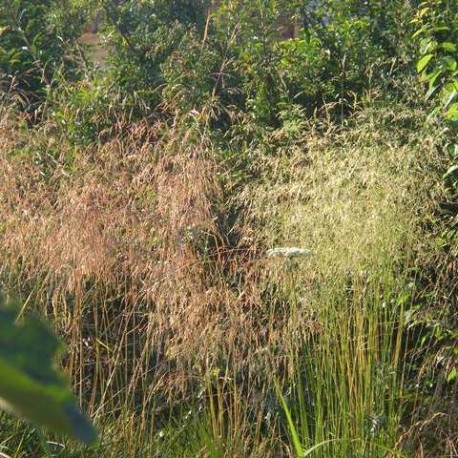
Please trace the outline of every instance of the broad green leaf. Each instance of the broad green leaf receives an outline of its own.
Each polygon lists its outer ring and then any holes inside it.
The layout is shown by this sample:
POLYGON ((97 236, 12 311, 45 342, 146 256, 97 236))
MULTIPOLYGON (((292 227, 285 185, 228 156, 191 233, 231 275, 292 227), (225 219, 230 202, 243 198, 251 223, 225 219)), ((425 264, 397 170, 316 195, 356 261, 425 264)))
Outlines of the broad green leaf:
POLYGON ((421 18, 425 16, 430 10, 430 8, 429 6, 425 6, 420 9, 419 8, 418 16, 421 18))
POLYGON ((441 26, 432 27, 430 30, 433 32, 441 32, 450 31, 450 27, 443 25, 441 26))
POLYGON ((445 114, 445 118, 449 121, 458 121, 458 102, 456 102, 451 105, 445 114))
POLYGON ((450 56, 443 56, 441 59, 441 65, 445 67, 447 70, 452 71, 452 72, 456 70, 457 66, 457 63, 455 59, 450 56))
POLYGON ((423 27, 421 28, 415 32, 412 36, 413 39, 417 38, 419 36, 424 33, 428 30, 426 27, 423 27))
POLYGON ((446 85, 445 83, 444 89, 449 93, 454 91, 458 91, 458 81, 449 81, 446 85))
POLYGON ((457 50, 457 46, 455 43, 449 42, 443 42, 439 44, 439 47, 443 49, 448 52, 456 52, 457 50))
POLYGON ((431 37, 427 37, 420 40, 420 55, 425 55, 431 53, 433 53, 436 49, 438 45, 436 40, 432 39, 431 37))
POLYGON ((433 54, 427 54, 420 59, 417 64, 417 72, 420 73, 423 71, 433 57, 433 54))
POLYGON ((15 312, 9 309, 0 309, 0 406, 11 413, 57 432, 63 433, 83 442, 88 443, 94 442, 97 437, 95 429, 86 418, 82 415, 74 401, 65 381, 54 368, 53 363, 54 356, 61 347, 60 342, 48 328, 37 318, 31 318, 20 324, 15 324, 15 312))

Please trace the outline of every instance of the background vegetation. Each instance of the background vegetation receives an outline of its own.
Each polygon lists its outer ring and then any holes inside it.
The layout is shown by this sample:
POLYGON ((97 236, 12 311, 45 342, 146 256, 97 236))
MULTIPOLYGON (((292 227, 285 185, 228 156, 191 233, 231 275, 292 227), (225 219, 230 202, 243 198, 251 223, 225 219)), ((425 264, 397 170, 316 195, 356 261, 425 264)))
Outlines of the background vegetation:
POLYGON ((100 443, 83 447, 50 432, 44 444, 39 430, 1 415, 0 453, 8 456, 113 457, 452 457, 458 454, 457 283, 457 50, 458 12, 454 1, 440 0, 421 2, 403 0, 239 1, 170 0, 158 1, 17 0, 0 2, 0 275, 3 291, 22 300, 24 312, 37 311, 51 322, 68 347, 60 362, 84 408, 100 429, 100 443))

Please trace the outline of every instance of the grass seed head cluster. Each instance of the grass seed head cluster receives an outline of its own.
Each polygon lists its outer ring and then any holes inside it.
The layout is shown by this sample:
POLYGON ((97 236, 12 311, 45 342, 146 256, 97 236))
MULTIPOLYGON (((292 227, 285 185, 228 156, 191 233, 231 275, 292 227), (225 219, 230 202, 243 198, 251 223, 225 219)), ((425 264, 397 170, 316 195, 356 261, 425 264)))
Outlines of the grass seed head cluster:
MULTIPOLYGON (((122 437, 154 437, 161 422, 152 420, 165 408, 173 410, 180 401, 203 389, 207 416, 200 420, 198 400, 188 429, 219 456, 275 456, 287 452, 279 429, 274 446, 262 433, 263 427, 275 432, 277 415, 282 415, 277 390, 291 394, 283 400, 293 420, 282 434, 300 438, 293 449, 299 454, 315 444, 324 443, 316 456, 354 456, 383 456, 380 450, 395 446, 400 419, 403 373, 401 336, 402 304, 397 300, 408 284, 406 271, 415 266, 415 255, 431 245, 421 225, 433 212, 436 199, 442 191, 434 171, 441 166, 435 151, 435 137, 420 114, 400 106, 357 111, 346 127, 322 121, 301 123, 293 134, 286 123, 236 154, 247 163, 252 179, 242 179, 224 158, 226 154, 202 127, 178 118, 172 123, 142 122, 125 127, 122 134, 75 152, 75 147, 53 136, 52 124, 31 134, 10 129, 10 118, 2 112, 0 164, 0 241, 4 279, 9 286, 21 291, 27 304, 35 304, 59 326, 69 347, 64 363, 94 415, 107 424, 106 435, 119 435, 106 418, 123 418, 122 437), (295 258, 267 256, 268 250, 281 247, 311 250, 309 256, 295 258), (26 140, 36 154, 20 154, 26 140), (40 151, 56 151, 60 153, 44 159, 40 151), (290 139, 280 147, 274 146, 288 135, 290 139)), ((169 426, 164 441, 173 450, 182 442, 169 440, 178 432, 169 426)))

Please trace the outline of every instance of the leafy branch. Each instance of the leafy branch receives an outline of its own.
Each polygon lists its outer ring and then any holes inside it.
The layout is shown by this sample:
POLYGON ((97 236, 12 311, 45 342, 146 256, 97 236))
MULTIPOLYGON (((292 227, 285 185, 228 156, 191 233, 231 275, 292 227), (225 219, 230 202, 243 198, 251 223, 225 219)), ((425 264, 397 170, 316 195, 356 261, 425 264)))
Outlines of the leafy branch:
POLYGON ((21 418, 27 419, 36 424, 41 425, 53 431, 65 434, 84 443, 93 443, 97 437, 96 430, 92 425, 82 414, 74 401, 66 382, 54 367, 53 361, 57 352, 62 349, 61 343, 45 324, 35 316, 16 323, 16 312, 11 307, 1 307, 0 312, 0 407, 21 418))

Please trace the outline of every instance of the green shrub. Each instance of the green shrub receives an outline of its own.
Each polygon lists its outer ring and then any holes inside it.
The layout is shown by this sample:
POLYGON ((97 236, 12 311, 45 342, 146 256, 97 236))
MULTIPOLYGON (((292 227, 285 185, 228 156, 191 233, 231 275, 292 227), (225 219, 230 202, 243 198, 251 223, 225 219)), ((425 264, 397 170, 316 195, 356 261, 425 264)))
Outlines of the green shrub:
POLYGON ((188 30, 195 29, 202 32, 205 26, 205 7, 207 2, 203 0, 182 0, 151 2, 139 2, 130 0, 117 5, 110 2, 105 3, 106 20, 107 24, 106 33, 111 46, 109 58, 111 77, 120 90, 125 103, 140 115, 157 110, 158 106, 162 101, 161 90, 165 81, 162 73, 161 66, 179 45, 188 30))
POLYGON ((31 0, 13 0, 0 3, 0 90, 5 92, 13 90, 20 94, 24 105, 28 111, 33 111, 45 98, 47 91, 53 83, 54 75, 57 69, 64 68, 67 75, 71 75, 76 69, 72 62, 66 59, 67 44, 78 36, 84 23, 84 16, 77 10, 65 9, 65 4, 52 0, 47 0, 38 2, 31 0))

